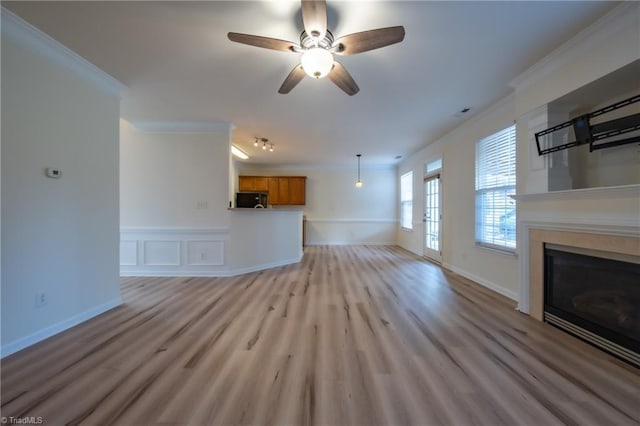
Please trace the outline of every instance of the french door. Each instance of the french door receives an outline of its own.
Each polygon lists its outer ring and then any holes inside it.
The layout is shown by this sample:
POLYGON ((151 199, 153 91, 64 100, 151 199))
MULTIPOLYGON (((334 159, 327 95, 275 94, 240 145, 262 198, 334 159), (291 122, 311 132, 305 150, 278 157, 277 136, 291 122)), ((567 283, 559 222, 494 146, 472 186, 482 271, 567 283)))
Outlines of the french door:
POLYGON ((442 262, 441 251, 441 223, 442 219, 441 202, 441 184, 440 173, 424 177, 424 213, 423 217, 424 227, 424 255, 429 258, 438 262, 442 262))

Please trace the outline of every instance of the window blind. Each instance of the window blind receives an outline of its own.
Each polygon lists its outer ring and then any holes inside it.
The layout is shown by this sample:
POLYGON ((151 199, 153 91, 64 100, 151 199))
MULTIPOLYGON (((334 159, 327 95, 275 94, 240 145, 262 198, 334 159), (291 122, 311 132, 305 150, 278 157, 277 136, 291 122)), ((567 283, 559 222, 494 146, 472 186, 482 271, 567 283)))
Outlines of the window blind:
POLYGON ((516 246, 516 218, 515 201, 509 196, 515 194, 516 184, 516 147, 515 124, 494 134, 480 140, 476 144, 476 243, 484 245, 493 246, 500 249, 514 250, 516 246))
POLYGON ((401 206, 401 222, 400 224, 402 228, 412 229, 412 209, 413 190, 412 186, 413 180, 413 172, 409 172, 402 175, 400 180, 401 206))

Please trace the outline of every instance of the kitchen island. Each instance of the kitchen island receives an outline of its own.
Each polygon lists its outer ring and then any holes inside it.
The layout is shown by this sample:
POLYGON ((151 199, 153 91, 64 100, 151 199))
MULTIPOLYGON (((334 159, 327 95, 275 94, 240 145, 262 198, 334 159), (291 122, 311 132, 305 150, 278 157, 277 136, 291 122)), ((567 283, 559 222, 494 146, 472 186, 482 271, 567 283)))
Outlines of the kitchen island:
POLYGON ((228 266, 235 274, 255 271, 299 262, 302 258, 303 253, 302 249, 303 211, 299 208, 260 208, 256 209, 246 208, 230 208, 230 234, 228 252, 228 266))

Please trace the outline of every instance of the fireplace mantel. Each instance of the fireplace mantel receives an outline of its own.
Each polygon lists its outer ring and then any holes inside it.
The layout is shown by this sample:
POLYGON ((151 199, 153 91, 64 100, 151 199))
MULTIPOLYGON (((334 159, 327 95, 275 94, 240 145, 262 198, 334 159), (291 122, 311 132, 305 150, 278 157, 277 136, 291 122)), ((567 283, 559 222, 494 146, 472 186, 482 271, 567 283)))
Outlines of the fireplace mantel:
POLYGON ((566 200, 574 200, 600 198, 621 197, 637 197, 640 201, 640 184, 634 184, 619 186, 590 188, 556 191, 540 193, 518 194, 510 197, 518 201, 566 200))

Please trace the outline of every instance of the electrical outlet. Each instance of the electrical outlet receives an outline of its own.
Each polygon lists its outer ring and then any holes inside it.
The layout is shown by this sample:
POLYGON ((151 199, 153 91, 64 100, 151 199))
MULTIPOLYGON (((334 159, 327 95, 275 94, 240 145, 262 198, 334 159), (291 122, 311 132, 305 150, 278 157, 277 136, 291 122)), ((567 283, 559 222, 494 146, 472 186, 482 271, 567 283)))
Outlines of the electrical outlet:
POLYGON ((35 307, 38 308, 45 306, 47 303, 47 297, 46 293, 36 293, 35 298, 35 307))
POLYGON ((208 202, 206 201, 198 201, 197 204, 196 209, 208 209, 208 202))

